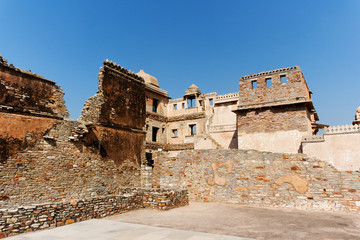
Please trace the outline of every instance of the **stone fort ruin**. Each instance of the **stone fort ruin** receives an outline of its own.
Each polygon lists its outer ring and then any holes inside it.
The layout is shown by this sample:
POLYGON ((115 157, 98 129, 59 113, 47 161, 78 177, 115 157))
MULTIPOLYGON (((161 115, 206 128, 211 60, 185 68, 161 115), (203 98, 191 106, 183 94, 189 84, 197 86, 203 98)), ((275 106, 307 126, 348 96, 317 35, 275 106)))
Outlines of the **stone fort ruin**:
POLYGON ((190 201, 214 201, 263 206, 354 212, 360 212, 359 140, 359 108, 353 124, 333 127, 317 123, 319 119, 311 99, 311 93, 299 66, 252 74, 239 78, 239 91, 223 95, 204 93, 194 84, 189 87, 182 98, 170 99, 166 90, 161 89, 157 79, 141 70, 136 74, 106 59, 98 75, 99 86, 96 94, 87 100, 78 120, 71 120, 64 102, 62 89, 54 82, 31 72, 18 69, 0 56, 0 206, 0 237, 52 227, 147 207, 165 210, 186 205, 190 201), (315 135, 320 128, 325 128, 323 135, 315 135))

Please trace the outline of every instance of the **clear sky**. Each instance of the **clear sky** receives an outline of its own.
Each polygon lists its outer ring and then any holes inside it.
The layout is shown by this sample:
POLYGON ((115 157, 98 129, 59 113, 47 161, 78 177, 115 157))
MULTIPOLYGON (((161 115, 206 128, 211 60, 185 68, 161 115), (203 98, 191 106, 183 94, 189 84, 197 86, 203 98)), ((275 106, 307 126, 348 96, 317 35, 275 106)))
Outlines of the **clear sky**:
POLYGON ((182 97, 186 89, 194 82, 203 93, 212 92, 224 93, 238 92, 238 81, 241 76, 274 69, 299 65, 313 94, 313 101, 320 118, 320 123, 335 125, 352 123, 356 109, 360 104, 360 0, 303 0, 299 1, 289 0, 251 0, 247 1, 213 0, 131 0, 126 1, 58 0, 0 0, 0 54, 17 67, 34 72, 56 82, 64 89, 66 103, 72 118, 78 118, 85 101, 97 91, 97 72, 105 59, 111 60, 130 70, 137 72, 141 69, 157 78, 161 88, 167 90, 172 98, 182 97))

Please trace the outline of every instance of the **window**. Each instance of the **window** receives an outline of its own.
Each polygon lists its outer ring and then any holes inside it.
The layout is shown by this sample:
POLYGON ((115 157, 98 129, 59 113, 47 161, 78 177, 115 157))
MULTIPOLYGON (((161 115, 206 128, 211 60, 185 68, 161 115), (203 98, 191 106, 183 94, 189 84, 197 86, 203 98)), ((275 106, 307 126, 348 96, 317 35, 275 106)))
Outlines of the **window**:
POLYGON ((187 100, 188 104, 188 108, 191 108, 196 107, 196 99, 194 98, 188 98, 187 100))
POLYGON ((211 107, 213 104, 213 99, 209 99, 211 107))
POLYGON ((177 110, 177 104, 172 105, 174 106, 174 110, 177 110))
POLYGON ((153 167, 154 165, 154 160, 152 158, 152 153, 148 152, 146 152, 146 155, 147 165, 153 167))
POLYGON ((282 75, 281 77, 280 75, 280 79, 282 84, 286 84, 287 82, 287 80, 286 75, 282 75))
POLYGON ((178 133, 177 129, 173 129, 172 131, 173 135, 172 137, 178 137, 178 133))
POLYGON ((152 141, 155 142, 157 141, 157 135, 159 128, 155 127, 153 127, 152 130, 152 141))
POLYGON ((189 125, 190 130, 190 134, 192 135, 196 135, 196 124, 191 124, 193 125, 189 125))
POLYGON ((256 89, 257 87, 257 81, 256 80, 251 82, 252 86, 252 89, 256 89))
POLYGON ((266 85, 267 87, 271 87, 272 85, 272 79, 271 78, 267 78, 266 81, 266 85))
POLYGON ((185 109, 185 103, 182 103, 182 108, 185 109))
POLYGON ((203 106, 203 101, 201 100, 199 100, 199 105, 202 106, 203 106))
POLYGON ((152 107, 153 112, 157 112, 158 105, 159 101, 157 99, 153 99, 153 109, 152 107))

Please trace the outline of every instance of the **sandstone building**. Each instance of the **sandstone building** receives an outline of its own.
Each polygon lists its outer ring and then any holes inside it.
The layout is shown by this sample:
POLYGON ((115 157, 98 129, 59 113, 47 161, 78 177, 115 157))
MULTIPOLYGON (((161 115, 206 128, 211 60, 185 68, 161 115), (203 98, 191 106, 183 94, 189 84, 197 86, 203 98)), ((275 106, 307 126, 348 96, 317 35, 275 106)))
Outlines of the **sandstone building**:
POLYGON ((195 84, 191 85, 185 92, 183 98, 175 99, 169 99, 167 92, 159 88, 159 84, 156 78, 142 71, 137 74, 145 79, 146 88, 147 118, 146 122, 147 142, 148 149, 213 149, 253 149, 266 151, 296 153, 301 151, 301 141, 303 136, 315 134, 319 128, 325 126, 315 123, 319 119, 312 102, 311 94, 300 68, 296 67, 281 69, 241 77, 239 83, 239 92, 222 95, 218 95, 216 92, 203 94, 195 84))

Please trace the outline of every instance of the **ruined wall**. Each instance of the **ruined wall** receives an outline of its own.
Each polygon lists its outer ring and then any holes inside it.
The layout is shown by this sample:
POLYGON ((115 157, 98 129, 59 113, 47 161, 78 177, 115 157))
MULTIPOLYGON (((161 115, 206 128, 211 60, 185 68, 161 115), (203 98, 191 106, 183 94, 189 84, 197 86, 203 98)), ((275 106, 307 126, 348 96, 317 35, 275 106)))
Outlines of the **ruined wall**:
POLYGON ((335 166, 337 169, 345 171, 360 171, 360 125, 346 125, 344 126, 339 126, 329 127, 325 129, 324 135, 308 136, 303 138, 302 145, 303 154, 304 153, 311 157, 323 160, 335 166))
POLYGON ((153 173, 154 178, 153 183, 155 187, 188 189, 190 201, 211 201, 237 203, 251 205, 269 207, 287 207, 304 209, 360 212, 360 172, 345 172, 339 171, 324 161, 313 159, 301 154, 285 154, 254 151, 232 150, 191 150, 187 151, 164 153, 158 157, 153 173))
POLYGON ((0 162, 5 162, 9 157, 14 155, 18 151, 34 145, 38 139, 45 135, 47 131, 52 128, 57 119, 67 118, 69 115, 63 98, 64 94, 59 86, 55 85, 55 83, 29 71, 25 71, 8 64, 6 60, 0 56, 0 148, 0 162))
MULTIPOLYGON (((10 207, 34 203, 53 202, 58 202, 64 199, 82 198, 112 194, 116 194, 119 187, 141 187, 141 165, 144 149, 145 133, 142 129, 145 123, 145 91, 143 80, 134 74, 109 61, 105 61, 99 75, 99 90, 97 95, 88 100, 83 111, 82 121, 64 120, 59 116, 27 112, 14 112, 7 109, 0 112, 0 137, 6 141, 0 141, 0 146, 2 161, 0 165, 0 207, 10 207)), ((42 89, 33 89, 35 95, 42 89)))
POLYGON ((131 72, 112 62, 106 60, 98 75, 99 85, 97 94, 89 99, 85 105, 80 118, 87 126, 89 131, 83 140, 87 145, 92 146, 99 149, 101 156, 107 159, 111 159, 120 164, 125 161, 132 161, 139 168, 144 154, 143 144, 146 134, 143 130, 145 123, 146 114, 145 109, 145 89, 144 80, 131 72))
POLYGON ((63 95, 61 88, 55 84, 55 82, 48 80, 36 74, 31 73, 31 71, 25 71, 14 67, 12 64, 8 65, 6 60, 0 56, 0 104, 3 109, 11 110, 13 112, 23 112, 29 114, 38 114, 52 117, 65 118, 69 116, 68 112, 64 104, 63 95))
POLYGON ((119 161, 101 156, 102 149, 95 146, 89 146, 77 137, 75 135, 84 130, 84 126, 80 123, 76 121, 68 121, 58 120, 53 127, 46 135, 41 137, 33 147, 29 147, 24 151, 20 151, 0 165, 1 185, 0 184, 1 207, 10 207, 35 203, 52 202, 57 202, 63 199, 84 198, 91 196, 107 195, 116 193, 119 187, 140 187, 140 165, 131 158, 124 161, 119 161))

